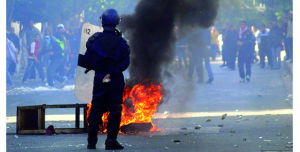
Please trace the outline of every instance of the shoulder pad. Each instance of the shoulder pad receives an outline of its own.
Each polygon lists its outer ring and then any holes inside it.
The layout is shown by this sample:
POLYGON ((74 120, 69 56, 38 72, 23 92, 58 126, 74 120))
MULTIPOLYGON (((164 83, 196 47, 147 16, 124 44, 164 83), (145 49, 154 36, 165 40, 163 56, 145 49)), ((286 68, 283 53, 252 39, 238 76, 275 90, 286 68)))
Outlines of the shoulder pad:
POLYGON ((86 48, 89 49, 92 45, 92 44, 101 33, 102 32, 97 32, 93 34, 88 40, 86 44, 86 48))

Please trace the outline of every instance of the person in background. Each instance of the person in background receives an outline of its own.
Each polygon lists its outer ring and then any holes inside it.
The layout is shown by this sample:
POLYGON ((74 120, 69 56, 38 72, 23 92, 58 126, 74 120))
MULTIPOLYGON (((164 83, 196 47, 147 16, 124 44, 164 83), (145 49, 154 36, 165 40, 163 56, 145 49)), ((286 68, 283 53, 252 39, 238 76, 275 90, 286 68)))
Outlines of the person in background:
POLYGON ((69 50, 70 46, 68 36, 64 28, 64 25, 62 24, 60 24, 58 25, 57 26, 58 31, 53 35, 56 37, 57 41, 60 45, 63 51, 63 61, 61 65, 60 64, 56 71, 57 72, 58 72, 60 76, 64 77, 65 75, 65 66, 67 63, 67 57, 70 51, 69 50))
POLYGON ((235 70, 235 66, 237 54, 237 46, 238 34, 236 30, 235 30, 233 25, 230 25, 229 27, 229 31, 227 32, 228 46, 228 68, 231 70, 235 70))
POLYGON ((62 62, 63 58, 63 54, 62 56, 63 51, 60 46, 58 42, 55 40, 49 35, 45 35, 44 39, 45 45, 44 45, 40 54, 41 55, 49 54, 50 63, 47 69, 47 78, 48 86, 50 87, 54 87, 54 82, 53 84, 54 79, 55 79, 60 82, 61 82, 61 87, 64 87, 68 79, 66 78, 64 78, 57 74, 55 71, 62 62))
POLYGON ((287 60, 287 62, 291 61, 289 62, 293 63, 293 13, 291 10, 287 15, 288 19, 287 30, 286 36, 286 40, 290 56, 290 60, 287 60))
MULTIPOLYGON (((20 48, 20 44, 19 37, 15 34, 15 30, 14 27, 11 27, 11 31, 7 36, 8 39, 12 42, 13 42, 14 45, 16 49, 17 53, 18 54, 19 54, 20 48)), ((12 62, 11 63, 8 70, 9 71, 11 75, 15 75, 14 74, 16 70, 16 64, 14 61, 12 62)))
POLYGON ((264 24, 262 24, 260 30, 260 31, 257 37, 257 41, 259 49, 260 54, 261 68, 265 68, 265 59, 266 55, 268 58, 268 62, 269 62, 273 59, 269 58, 268 53, 269 44, 268 43, 268 39, 269 33, 266 29, 264 24))
POLYGON ((223 67, 228 66, 227 64, 228 48, 228 42, 226 38, 227 30, 228 32, 230 24, 228 22, 227 24, 226 22, 225 27, 222 31, 222 33, 221 31, 223 43, 222 48, 222 56, 223 64, 219 67, 223 67))
MULTIPOLYGON (((21 59, 21 63, 23 63, 23 67, 25 68, 28 64, 28 59, 27 59, 29 54, 28 53, 29 49, 30 50, 32 42, 34 42, 35 36, 35 35, 39 34, 41 38, 41 34, 40 32, 34 25, 34 24, 33 20, 29 20, 29 26, 22 31, 21 34, 23 36, 19 36, 22 37, 22 50, 21 59)), ((36 78, 36 73, 34 69, 31 70, 33 71, 30 71, 28 78, 32 80, 35 80, 36 78)))
POLYGON ((76 29, 74 33, 73 32, 70 28, 69 31, 69 35, 70 49, 71 47, 69 54, 69 58, 71 66, 67 74, 65 75, 69 78, 67 79, 71 79, 75 77, 75 70, 77 66, 78 56, 79 54, 80 44, 79 29, 76 29))
POLYGON ((240 82, 246 82, 244 81, 250 82, 251 74, 251 61, 253 58, 253 53, 252 49, 253 41, 253 34, 247 27, 247 22, 243 20, 243 21, 240 22, 240 26, 239 35, 237 43, 238 47, 238 62, 239 74, 241 79, 240 82), (246 77, 245 74, 244 70, 246 64, 246 77))
POLYGON ((289 47, 287 45, 287 40, 286 36, 287 32, 288 19, 286 15, 283 19, 283 23, 281 29, 282 27, 282 30, 284 38, 284 48, 286 53, 285 60, 286 61, 290 61, 290 54, 289 47))
POLYGON ((219 49, 219 43, 218 39, 219 33, 214 26, 213 28, 212 26, 211 33, 211 47, 212 53, 211 57, 212 55, 212 60, 214 61, 218 52, 220 52, 219 49))
POLYGON ((255 28, 254 26, 251 26, 251 31, 253 34, 253 43, 251 47, 252 47, 253 55, 253 60, 251 60, 251 62, 252 64, 258 62, 258 60, 256 56, 257 55, 255 49, 256 42, 255 44, 256 40, 256 38, 255 31, 256 33, 255 28))
POLYGON ((206 46, 206 48, 204 48, 204 52, 203 55, 205 63, 205 67, 207 71, 208 75, 208 79, 209 78, 205 83, 207 84, 211 84, 213 82, 214 78, 212 70, 210 63, 211 47, 211 31, 208 29, 204 31, 204 42, 206 46))
POLYGON ((22 83, 27 83, 27 79, 30 71, 37 69, 40 77, 42 80, 43 82, 45 79, 45 75, 41 64, 38 60, 39 54, 41 50, 40 43, 40 36, 41 35, 37 34, 35 36, 35 40, 36 41, 32 42, 30 50, 28 52, 28 63, 27 68, 24 74, 22 81, 22 83))
MULTIPOLYGON (((47 69, 50 63, 49 56, 49 54, 45 54, 44 56, 39 56, 38 60, 42 63, 43 66, 45 71, 47 71, 47 69)), ((46 27, 44 31, 44 33, 43 40, 44 40, 46 35, 50 36, 52 40, 57 41, 55 37, 52 35, 52 31, 50 27, 46 27)))
POLYGON ((6 39, 6 83, 9 84, 8 89, 12 89, 14 86, 10 73, 8 71, 9 65, 12 63, 10 62, 15 62, 17 64, 19 63, 17 57, 17 51, 13 43, 14 42, 11 42, 7 37, 6 39))
POLYGON ((175 26, 175 31, 177 40, 176 43, 176 53, 178 58, 179 68, 180 69, 182 69, 182 59, 184 62, 185 67, 188 67, 186 56, 186 51, 188 47, 186 40, 186 36, 185 38, 181 37, 180 36, 178 32, 178 28, 179 27, 175 26))
POLYGON ((269 33, 269 41, 271 46, 272 54, 272 62, 273 68, 271 69, 280 69, 281 67, 281 62, 280 53, 282 49, 282 44, 283 34, 282 29, 278 26, 277 21, 275 18, 272 23, 272 27, 269 33))

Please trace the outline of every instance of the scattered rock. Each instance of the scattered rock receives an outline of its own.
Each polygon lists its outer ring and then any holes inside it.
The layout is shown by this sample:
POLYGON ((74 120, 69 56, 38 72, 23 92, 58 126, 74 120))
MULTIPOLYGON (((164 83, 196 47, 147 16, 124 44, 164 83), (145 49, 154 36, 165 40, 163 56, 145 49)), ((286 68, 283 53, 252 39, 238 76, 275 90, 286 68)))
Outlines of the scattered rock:
POLYGON ((293 148, 293 145, 286 145, 285 147, 289 148, 293 148))
POLYGON ((187 131, 187 128, 182 128, 179 130, 186 131, 187 131))
POLYGON ((165 111, 164 114, 169 114, 170 112, 169 111, 165 111))
POLYGON ((193 128, 197 129, 200 129, 201 127, 201 125, 198 125, 193 128))
POLYGON ((281 136, 283 134, 280 132, 276 134, 278 135, 276 136, 281 136))
POLYGON ((223 120, 227 117, 227 113, 225 114, 223 114, 221 118, 223 120))

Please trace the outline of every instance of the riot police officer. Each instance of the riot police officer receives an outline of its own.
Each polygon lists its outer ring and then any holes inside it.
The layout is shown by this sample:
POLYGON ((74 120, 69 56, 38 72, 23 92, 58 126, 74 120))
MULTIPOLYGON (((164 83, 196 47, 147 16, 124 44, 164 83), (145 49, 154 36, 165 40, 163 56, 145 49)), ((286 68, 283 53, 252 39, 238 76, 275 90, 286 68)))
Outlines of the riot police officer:
POLYGON ((123 39, 120 33, 116 28, 120 21, 120 18, 116 10, 112 9, 106 9, 100 17, 104 31, 96 33, 90 37, 86 45, 87 46, 87 50, 84 56, 83 61, 85 68, 95 71, 93 91, 92 105, 88 120, 89 125, 88 128, 88 149, 96 149, 97 138, 97 134, 99 130, 99 125, 102 121, 101 120, 103 113, 109 111, 109 115, 107 127, 107 138, 105 142, 105 150, 116 149, 123 149, 124 147, 117 141, 117 137, 120 125, 122 108, 122 97, 125 85, 123 73, 128 67, 130 62, 129 53, 130 55, 130 49, 125 39, 123 39))
POLYGON ((247 79, 247 82, 250 82, 251 72, 251 62, 253 54, 252 49, 251 51, 251 46, 253 43, 253 33, 247 27, 247 22, 243 20, 243 21, 240 22, 240 26, 238 42, 237 41, 238 49, 238 63, 239 73, 241 78, 240 82, 245 82, 247 79), (245 74, 244 70, 246 64, 246 77, 245 74))

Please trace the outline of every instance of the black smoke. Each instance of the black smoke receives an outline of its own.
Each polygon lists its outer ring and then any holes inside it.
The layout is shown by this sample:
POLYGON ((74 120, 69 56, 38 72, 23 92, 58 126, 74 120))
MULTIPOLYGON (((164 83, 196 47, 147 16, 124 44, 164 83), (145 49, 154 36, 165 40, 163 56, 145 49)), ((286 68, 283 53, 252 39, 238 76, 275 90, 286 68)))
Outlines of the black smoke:
POLYGON ((164 68, 168 67, 168 65, 174 61, 175 53, 175 46, 176 38, 174 30, 175 25, 179 27, 179 31, 184 34, 188 34, 193 28, 207 28, 212 26, 216 17, 219 4, 219 0, 141 0, 135 8, 134 14, 122 16, 122 21, 120 27, 121 31, 123 31, 129 40, 131 51, 131 62, 129 71, 130 77, 128 84, 131 86, 146 80, 156 83, 162 82, 162 72, 164 68))

